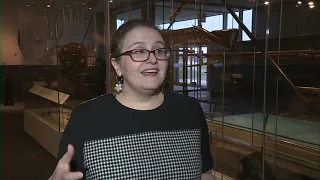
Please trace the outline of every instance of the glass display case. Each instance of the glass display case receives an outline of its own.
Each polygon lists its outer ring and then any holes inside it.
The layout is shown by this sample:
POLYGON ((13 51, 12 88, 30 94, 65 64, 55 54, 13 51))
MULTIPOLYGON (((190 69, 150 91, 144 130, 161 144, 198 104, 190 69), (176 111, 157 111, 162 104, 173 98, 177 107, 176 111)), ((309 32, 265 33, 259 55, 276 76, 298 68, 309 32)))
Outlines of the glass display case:
POLYGON ((28 105, 32 104, 32 107, 30 106, 25 109, 25 113, 27 113, 46 123, 59 132, 63 132, 70 118, 72 110, 73 109, 72 104, 68 104, 67 102, 70 95, 62 92, 47 88, 44 84, 35 83, 29 91, 29 93, 25 102, 28 105))
POLYGON ((73 109, 80 104, 105 93, 106 63, 105 54, 97 53, 97 46, 104 46, 104 33, 98 32, 95 21, 97 19, 96 12, 92 10, 92 6, 81 1, 69 2, 57 0, 56 1, 44 2, 33 1, 27 4, 21 3, 19 10, 20 44, 22 53, 24 57, 23 72, 24 114, 24 129, 30 135, 52 154, 56 157, 60 138, 71 115, 73 109))
POLYGON ((312 179, 318 179, 320 170, 320 108, 319 89, 320 85, 316 78, 319 74, 316 68, 319 64, 320 53, 318 44, 319 40, 319 31, 315 32, 315 26, 302 19, 307 19, 311 21, 320 12, 315 2, 259 1, 246 2, 240 1, 223 0, 211 2, 201 1, 156 1, 156 23, 162 31, 167 44, 173 49, 167 80, 168 90, 197 98, 201 104, 205 113, 211 137, 212 152, 215 162, 215 171, 221 179, 224 174, 227 178, 240 179, 290 179, 308 177, 312 179), (290 11, 296 11, 297 14, 289 18, 290 11))

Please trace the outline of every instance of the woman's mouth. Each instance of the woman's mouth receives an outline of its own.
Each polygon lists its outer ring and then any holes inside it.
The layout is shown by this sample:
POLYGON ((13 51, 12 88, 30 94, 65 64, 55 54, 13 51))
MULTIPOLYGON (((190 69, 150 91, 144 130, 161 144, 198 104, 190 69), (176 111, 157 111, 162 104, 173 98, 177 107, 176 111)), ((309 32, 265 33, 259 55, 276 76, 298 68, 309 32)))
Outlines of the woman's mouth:
POLYGON ((157 75, 158 71, 157 69, 148 69, 150 70, 145 70, 141 72, 142 75, 147 76, 153 76, 157 75))

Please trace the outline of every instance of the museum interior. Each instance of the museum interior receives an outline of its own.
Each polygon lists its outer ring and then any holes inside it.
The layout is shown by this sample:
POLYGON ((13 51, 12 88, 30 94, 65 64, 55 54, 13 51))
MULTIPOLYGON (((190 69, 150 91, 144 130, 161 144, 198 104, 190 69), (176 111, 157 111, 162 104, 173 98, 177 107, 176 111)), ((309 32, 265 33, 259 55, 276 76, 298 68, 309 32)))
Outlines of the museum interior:
POLYGON ((113 92, 115 79, 110 60, 109 45, 113 34, 120 25, 131 19, 145 19, 158 26, 171 53, 165 84, 165 90, 197 98, 202 106, 208 125, 212 155, 214 159, 215 166, 212 172, 218 179, 260 180, 313 179, 320 179, 320 22, 320 2, 315 0, 136 0, 24 0, 16 2, 15 28, 2 31, 1 64, 2 78, 1 85, 3 92, 2 100, 3 106, 13 106, 18 102, 23 102, 23 130, 53 156, 57 156, 59 140, 74 108, 81 103, 106 93, 113 92))

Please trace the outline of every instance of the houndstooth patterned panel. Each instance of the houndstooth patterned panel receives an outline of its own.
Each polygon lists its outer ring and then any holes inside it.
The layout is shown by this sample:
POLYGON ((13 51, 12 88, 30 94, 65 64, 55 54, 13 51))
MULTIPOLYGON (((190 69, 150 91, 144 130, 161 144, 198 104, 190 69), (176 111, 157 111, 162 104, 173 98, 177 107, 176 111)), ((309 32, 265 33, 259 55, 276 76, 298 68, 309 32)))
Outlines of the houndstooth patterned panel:
POLYGON ((86 171, 86 179, 91 180, 111 180, 128 179, 132 180, 139 179, 150 179, 154 180, 163 179, 172 179, 191 180, 200 179, 202 166, 201 151, 201 131, 194 129, 192 130, 181 130, 157 132, 157 131, 126 135, 103 139, 89 141, 84 144, 84 164, 86 171))

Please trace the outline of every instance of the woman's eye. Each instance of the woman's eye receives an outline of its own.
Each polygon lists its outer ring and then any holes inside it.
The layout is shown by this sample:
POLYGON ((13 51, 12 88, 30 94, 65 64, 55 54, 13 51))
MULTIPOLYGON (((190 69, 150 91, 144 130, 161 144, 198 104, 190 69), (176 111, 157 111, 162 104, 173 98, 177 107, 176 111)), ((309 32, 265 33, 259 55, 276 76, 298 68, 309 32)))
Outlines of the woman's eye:
POLYGON ((166 52, 166 50, 164 49, 158 49, 156 52, 156 53, 161 54, 167 53, 166 52))
POLYGON ((160 49, 162 50, 157 50, 158 53, 164 53, 164 50, 160 49))

